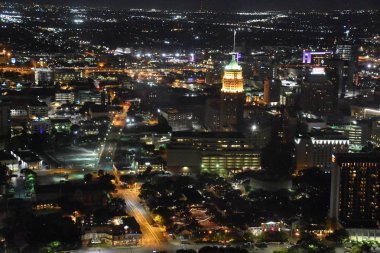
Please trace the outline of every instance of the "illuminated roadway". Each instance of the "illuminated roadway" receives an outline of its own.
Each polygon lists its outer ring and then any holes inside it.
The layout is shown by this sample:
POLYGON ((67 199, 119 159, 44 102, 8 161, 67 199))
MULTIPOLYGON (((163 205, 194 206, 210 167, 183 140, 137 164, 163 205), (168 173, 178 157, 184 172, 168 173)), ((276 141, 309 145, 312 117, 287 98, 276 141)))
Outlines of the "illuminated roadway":
POLYGON ((139 189, 120 189, 115 195, 124 199, 126 204, 127 211, 130 215, 134 217, 140 226, 141 231, 143 236, 142 239, 142 246, 149 248, 156 249, 163 249, 167 247, 167 240, 164 236, 163 233, 159 227, 155 227, 151 224, 153 224, 153 220, 148 211, 146 211, 144 207, 140 202, 141 201, 138 195, 139 189))
POLYGON ((117 143, 121 133, 122 129, 111 125, 108 129, 105 138, 104 143, 101 145, 99 155, 99 161, 98 168, 101 169, 111 169, 112 167, 113 160, 117 147, 117 143))

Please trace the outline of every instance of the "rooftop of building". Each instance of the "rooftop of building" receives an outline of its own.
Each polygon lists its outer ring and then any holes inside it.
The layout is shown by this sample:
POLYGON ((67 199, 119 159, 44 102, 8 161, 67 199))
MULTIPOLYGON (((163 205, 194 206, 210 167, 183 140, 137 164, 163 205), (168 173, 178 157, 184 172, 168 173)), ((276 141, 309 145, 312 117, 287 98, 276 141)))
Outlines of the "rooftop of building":
POLYGON ((326 128, 322 129, 313 129, 309 134, 308 133, 309 137, 317 139, 327 139, 341 140, 345 140, 349 139, 346 137, 341 133, 337 132, 330 128, 326 128))
POLYGON ((0 151, 0 161, 15 160, 16 160, 16 158, 8 152, 4 151, 0 151))
POLYGON ((181 138, 203 138, 208 139, 212 138, 219 139, 231 139, 229 138, 243 139, 245 138, 243 134, 239 132, 187 132, 181 131, 183 132, 173 132, 172 135, 172 139, 181 138))
POLYGON ((96 181, 90 183, 76 182, 63 182, 59 184, 37 185, 35 186, 35 190, 36 194, 44 194, 60 192, 64 192, 66 194, 71 194, 77 191, 88 192, 92 192, 92 193, 96 191, 99 192, 103 192, 104 190, 103 188, 99 187, 99 184, 98 185, 96 181))
POLYGON ((53 118, 49 120, 52 122, 50 123, 66 123, 70 124, 71 122, 71 120, 67 118, 53 118))
POLYGON ((175 108, 169 107, 171 108, 163 108, 159 110, 168 114, 175 114, 182 113, 186 113, 189 111, 182 109, 184 108, 175 108))
POLYGON ((163 159, 160 157, 139 157, 135 159, 135 161, 141 164, 148 164, 146 163, 153 164, 161 164, 163 163, 163 159))
POLYGON ((319 118, 303 118, 302 120, 307 123, 326 123, 323 119, 319 118))
POLYGON ((14 154, 19 157, 20 157, 21 160, 25 162, 40 162, 41 160, 36 154, 29 150, 20 150, 16 151, 13 151, 13 155, 14 154))
POLYGON ((340 153, 334 154, 336 161, 338 164, 350 162, 363 162, 380 163, 380 150, 376 150, 371 152, 353 153, 340 153))
POLYGON ((32 99, 26 98, 24 99, 15 99, 11 101, 11 106, 12 108, 19 107, 24 107, 31 106, 38 107, 36 106, 43 107, 48 107, 46 103, 47 102, 44 102, 32 99))

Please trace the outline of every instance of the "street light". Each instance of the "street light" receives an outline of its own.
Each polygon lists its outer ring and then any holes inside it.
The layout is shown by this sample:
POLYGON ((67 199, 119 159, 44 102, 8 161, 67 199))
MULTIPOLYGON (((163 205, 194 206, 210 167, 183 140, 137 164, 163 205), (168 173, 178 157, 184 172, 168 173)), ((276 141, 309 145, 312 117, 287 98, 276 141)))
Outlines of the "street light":
POLYGON ((186 166, 182 168, 183 172, 183 174, 187 174, 189 171, 190 170, 189 167, 186 166))
POLYGON ((257 131, 258 128, 256 124, 255 124, 253 125, 252 125, 251 129, 253 132, 257 131))

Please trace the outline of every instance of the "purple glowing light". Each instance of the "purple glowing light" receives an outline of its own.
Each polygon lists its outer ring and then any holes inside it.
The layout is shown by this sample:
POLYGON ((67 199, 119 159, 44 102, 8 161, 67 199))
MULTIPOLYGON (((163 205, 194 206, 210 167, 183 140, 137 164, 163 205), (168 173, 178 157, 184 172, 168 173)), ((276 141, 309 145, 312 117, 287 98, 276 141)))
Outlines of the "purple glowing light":
POLYGON ((322 52, 308 52, 304 51, 303 54, 303 64, 311 64, 312 62, 312 56, 315 55, 321 55, 332 54, 334 53, 330 51, 322 52))

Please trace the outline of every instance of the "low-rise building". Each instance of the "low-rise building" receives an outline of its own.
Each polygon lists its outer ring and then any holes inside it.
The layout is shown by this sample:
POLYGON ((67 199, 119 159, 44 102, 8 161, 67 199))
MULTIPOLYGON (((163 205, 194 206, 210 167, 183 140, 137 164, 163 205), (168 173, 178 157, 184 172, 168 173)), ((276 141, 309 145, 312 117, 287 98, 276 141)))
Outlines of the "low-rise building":
POLYGON ((63 104, 69 103, 70 104, 74 103, 75 99, 75 94, 71 91, 57 91, 55 95, 55 101, 60 103, 63 104))
POLYGON ((51 133, 52 127, 51 121, 49 119, 45 118, 40 118, 42 119, 37 119, 30 121, 28 125, 28 129, 30 134, 38 134, 51 133))
POLYGON ((29 150, 19 150, 15 151, 11 151, 11 154, 18 160, 20 167, 20 169, 27 168, 33 170, 41 169, 42 167, 42 162, 43 162, 36 154, 29 150))
POLYGON ((17 172, 19 170, 19 166, 18 161, 11 153, 4 151, 0 151, 0 164, 3 165, 7 166, 9 170, 13 172, 17 172))
POLYGON ((160 158, 162 157, 137 157, 139 158, 135 158, 132 165, 132 168, 139 173, 141 173, 147 171, 147 169, 151 168, 152 171, 163 171, 164 169, 164 161, 160 158))
POLYGON ((192 112, 188 111, 185 111, 174 108, 166 108, 162 109, 159 109, 159 111, 160 115, 166 119, 169 125, 172 129, 172 131, 188 131, 192 130, 192 120, 193 116, 192 112))
POLYGON ((52 119, 50 120, 51 122, 52 129, 55 129, 55 131, 60 132, 69 132, 71 131, 72 123, 70 119, 64 118, 58 119, 60 118, 55 118, 57 119, 52 119))
POLYGON ((101 93, 96 91, 83 90, 79 90, 81 91, 78 91, 78 103, 82 105, 87 102, 92 102, 96 104, 101 104, 102 100, 101 97, 101 93))
POLYGON ((25 121, 28 117, 28 110, 27 105, 23 104, 17 104, 13 103, 10 107, 10 117, 12 120, 15 119, 25 119, 25 121))
POLYGON ((48 105, 44 102, 37 101, 33 101, 28 103, 28 114, 30 119, 46 117, 48 116, 48 110, 49 112, 48 105))
POLYGON ((115 217, 110 225, 94 225, 89 228, 85 232, 82 236, 82 241, 84 245, 90 243, 94 244, 98 244, 102 243, 111 246, 136 246, 141 244, 142 240, 142 234, 139 226, 134 217, 115 217))

